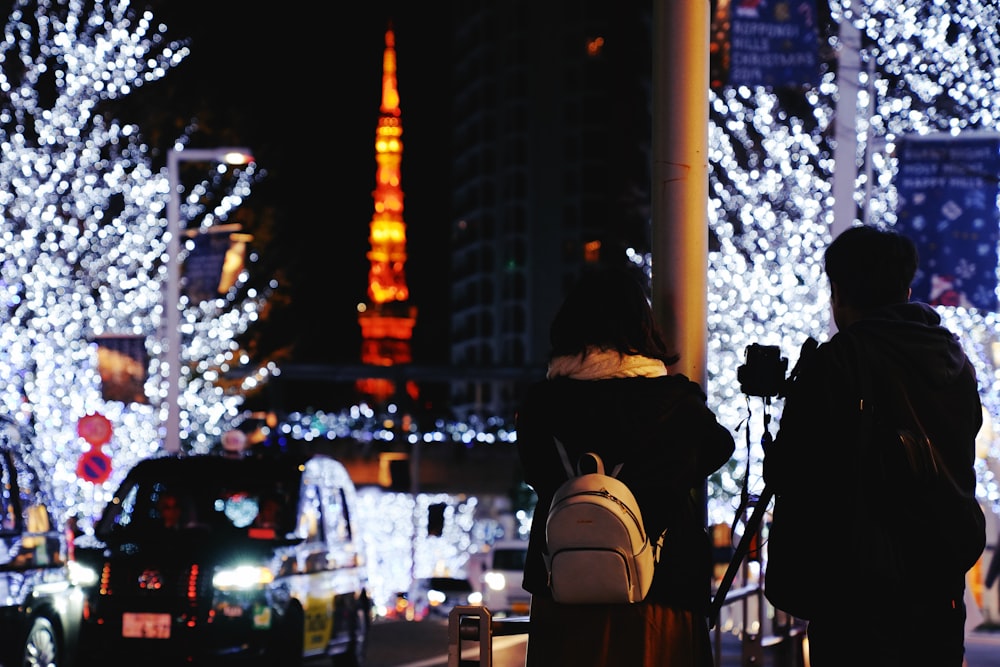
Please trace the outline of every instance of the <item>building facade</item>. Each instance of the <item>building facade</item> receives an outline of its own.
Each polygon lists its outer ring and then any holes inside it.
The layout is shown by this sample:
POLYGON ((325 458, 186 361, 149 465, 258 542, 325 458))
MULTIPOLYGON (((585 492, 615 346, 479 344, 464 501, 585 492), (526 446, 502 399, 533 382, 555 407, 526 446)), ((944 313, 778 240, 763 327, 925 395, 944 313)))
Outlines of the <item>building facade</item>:
POLYGON ((549 323, 565 293, 587 266, 599 263, 628 264, 631 253, 647 254, 650 246, 651 106, 651 5, 647 2, 558 1, 538 3, 522 0, 500 3, 485 1, 454 3, 453 84, 450 362, 455 368, 538 369, 513 379, 497 372, 452 382, 451 407, 457 418, 481 415, 512 416, 524 382, 542 375, 547 360, 549 323))

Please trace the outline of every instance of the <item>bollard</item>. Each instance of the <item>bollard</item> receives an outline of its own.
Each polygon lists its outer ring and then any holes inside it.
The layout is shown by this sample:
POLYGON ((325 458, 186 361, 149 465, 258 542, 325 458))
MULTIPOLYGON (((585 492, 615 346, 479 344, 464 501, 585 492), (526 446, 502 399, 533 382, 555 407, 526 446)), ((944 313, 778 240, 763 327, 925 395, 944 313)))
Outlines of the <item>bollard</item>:
POLYGON ((486 607, 480 606, 456 605, 449 614, 448 641, 448 667, 464 667, 477 664, 481 667, 492 667, 492 615, 486 607), (477 661, 463 661, 461 657, 462 651, 462 640, 467 639, 475 639, 478 645, 479 656, 477 661), (477 623, 472 627, 475 631, 475 637, 466 637, 462 631, 464 618, 474 619, 477 623))
POLYGON ((488 608, 482 606, 458 605, 449 613, 448 640, 448 667, 492 667, 493 637, 526 634, 529 629, 529 617, 522 616, 494 619, 488 608), (474 660, 461 660, 463 639, 478 644, 478 658, 474 660))

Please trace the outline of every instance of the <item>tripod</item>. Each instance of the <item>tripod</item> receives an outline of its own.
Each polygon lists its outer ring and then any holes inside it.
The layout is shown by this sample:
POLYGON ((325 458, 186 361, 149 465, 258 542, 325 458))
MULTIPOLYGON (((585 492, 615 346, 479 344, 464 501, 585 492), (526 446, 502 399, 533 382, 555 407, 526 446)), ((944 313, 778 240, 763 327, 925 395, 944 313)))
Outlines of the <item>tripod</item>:
MULTIPOLYGON (((711 630, 718 624, 721 609, 738 571, 749 552, 755 537, 758 545, 760 545, 760 531, 764 515, 774 494, 767 485, 756 497, 751 497, 747 488, 747 482, 749 478, 749 446, 748 447, 747 474, 744 479, 744 497, 741 503, 741 514, 745 513, 745 508, 753 503, 753 510, 746 522, 743 534, 736 546, 725 573, 713 598, 709 620, 711 630)), ((769 411, 770 397, 764 397, 765 407, 763 417, 764 428, 761 442, 765 449, 772 441, 770 430, 771 417, 769 411)), ((749 444, 749 430, 746 436, 749 444)))

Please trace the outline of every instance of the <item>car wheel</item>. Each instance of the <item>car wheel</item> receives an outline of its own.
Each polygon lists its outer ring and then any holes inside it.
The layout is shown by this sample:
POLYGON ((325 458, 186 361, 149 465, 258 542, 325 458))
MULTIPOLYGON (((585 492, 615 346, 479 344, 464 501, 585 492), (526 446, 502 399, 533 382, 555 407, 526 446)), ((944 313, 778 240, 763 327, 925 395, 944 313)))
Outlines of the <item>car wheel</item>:
POLYGON ((58 641, 53 626, 49 620, 44 618, 36 618, 33 623, 28 633, 24 644, 23 659, 22 663, 24 667, 57 667, 59 663, 58 641))
POLYGON ((368 637, 370 622, 370 601, 364 596, 359 602, 355 610, 355 621, 352 630, 352 640, 346 651, 333 657, 333 667, 364 667, 367 660, 368 637))

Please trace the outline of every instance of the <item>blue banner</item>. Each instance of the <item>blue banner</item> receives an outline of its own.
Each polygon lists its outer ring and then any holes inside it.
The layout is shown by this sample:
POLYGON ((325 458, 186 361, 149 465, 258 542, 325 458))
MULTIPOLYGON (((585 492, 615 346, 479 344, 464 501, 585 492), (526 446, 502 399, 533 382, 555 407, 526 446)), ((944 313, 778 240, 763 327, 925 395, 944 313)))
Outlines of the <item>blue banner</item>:
POLYGON ((714 89, 722 86, 811 87, 818 85, 820 78, 818 47, 819 43, 815 0, 718 0, 714 13, 710 49, 711 84, 714 89))
POLYGON ((184 263, 183 285, 186 293, 194 303, 212 299, 224 294, 236 283, 243 268, 248 244, 254 237, 250 234, 240 232, 230 233, 229 229, 216 228, 200 233, 193 237, 193 245, 184 263))
POLYGON ((193 240, 193 246, 184 263, 184 283, 185 292, 194 303, 216 298, 220 293, 219 287, 226 255, 230 245, 229 233, 199 233, 193 240))
POLYGON ((1000 135, 990 133, 966 136, 936 135, 903 138, 898 145, 898 168, 896 184, 899 198, 897 230, 912 238, 917 245, 920 256, 918 272, 912 287, 912 299, 935 305, 952 306, 997 311, 998 231, 1000 227, 1000 210, 998 206, 998 184, 1000 180, 1000 135))

